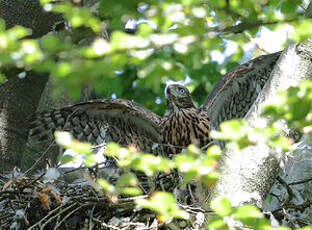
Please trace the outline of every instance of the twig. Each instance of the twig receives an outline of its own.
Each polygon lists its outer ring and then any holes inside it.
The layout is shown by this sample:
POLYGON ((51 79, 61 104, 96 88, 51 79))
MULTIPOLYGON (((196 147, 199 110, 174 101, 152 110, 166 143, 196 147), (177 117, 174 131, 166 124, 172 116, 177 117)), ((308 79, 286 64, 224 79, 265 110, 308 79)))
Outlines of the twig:
POLYGON ((290 18, 292 19, 288 19, 281 21, 278 20, 274 21, 262 21, 262 20, 247 22, 242 22, 236 25, 227 27, 221 26, 210 27, 208 28, 207 29, 208 32, 214 32, 233 33, 241 33, 246 30, 261 26, 267 25, 271 25, 283 23, 286 23, 301 20, 297 18, 290 18))
POLYGON ((284 181, 279 175, 277 178, 278 182, 285 186, 289 195, 287 199, 284 202, 282 206, 285 204, 288 204, 290 200, 294 197, 296 196, 294 195, 293 191, 286 182, 287 181, 284 181))
POLYGON ((63 218, 62 219, 55 227, 54 229, 58 229, 59 226, 69 217, 74 213, 84 207, 88 206, 88 204, 84 204, 84 205, 79 206, 75 209, 73 210, 69 213, 63 218))
POLYGON ((121 229, 114 226, 107 224, 104 222, 103 222, 100 220, 94 217, 93 216, 93 220, 97 222, 101 225, 110 229, 119 230, 121 229))
POLYGON ((23 190, 25 188, 29 187, 35 183, 36 182, 40 180, 45 174, 46 173, 42 173, 41 175, 32 180, 28 183, 23 186, 21 190, 23 190))
MULTIPOLYGON (((83 166, 81 165, 80 167, 69 170, 64 172, 63 174, 67 174, 83 169, 89 169, 90 167, 83 166)), ((91 167, 91 168, 96 167, 103 165, 104 165, 104 167, 106 162, 102 162, 98 164, 91 167)))
POLYGON ((96 206, 95 204, 92 208, 89 220, 89 223, 88 230, 92 230, 93 226, 92 228, 93 225, 93 221, 92 221, 94 213, 94 211, 96 206))
POLYGON ((281 202, 281 201, 278 195, 277 195, 273 193, 268 194, 274 197, 280 202, 281 202))
POLYGON ((230 7, 230 0, 226 0, 226 5, 223 7, 216 7, 215 10, 225 11, 228 14, 230 14, 235 17, 239 19, 246 19, 246 17, 237 12, 233 11, 230 7))
POLYGON ((48 217, 49 219, 49 216, 56 212, 63 207, 67 205, 68 204, 65 204, 61 205, 56 208, 52 210, 43 218, 38 222, 30 227, 28 230, 34 229, 36 226, 41 225, 41 223, 43 223, 48 217))
POLYGON ((296 209, 296 210, 300 209, 304 209, 309 207, 312 206, 312 202, 311 200, 307 200, 307 201, 301 204, 297 205, 292 204, 290 205, 286 205, 283 207, 277 209, 273 211, 272 210, 272 214, 275 214, 277 212, 282 211, 286 209, 296 209))
POLYGON ((288 184, 289 186, 301 184, 306 183, 312 181, 312 178, 308 178, 310 179, 301 180, 301 181, 292 182, 288 184))
POLYGON ((201 148, 202 151, 206 150, 207 148, 215 144, 215 141, 211 141, 211 142, 202 147, 201 148))
POLYGON ((54 219, 61 215, 62 214, 76 205, 78 204, 76 203, 74 203, 72 204, 64 209, 63 209, 58 213, 54 216, 53 216, 46 221, 40 228, 40 230, 44 230, 45 226, 49 223, 54 219))
POLYGON ((25 173, 26 176, 40 161, 46 156, 46 155, 50 149, 54 144, 55 144, 54 139, 47 148, 42 154, 35 162, 25 173))

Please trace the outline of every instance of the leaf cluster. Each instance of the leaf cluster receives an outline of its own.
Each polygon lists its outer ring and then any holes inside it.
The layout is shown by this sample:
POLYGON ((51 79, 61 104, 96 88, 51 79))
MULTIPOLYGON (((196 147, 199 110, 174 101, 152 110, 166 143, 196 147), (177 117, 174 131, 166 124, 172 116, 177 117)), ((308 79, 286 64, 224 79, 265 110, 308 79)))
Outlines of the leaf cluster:
MULTIPOLYGON (((85 85, 91 85, 100 96, 109 97, 113 94, 119 97, 132 99, 158 113, 163 113, 165 108, 164 97, 162 91, 167 80, 183 80, 188 75, 192 81, 187 85, 193 93, 193 97, 196 104, 200 104, 222 74, 234 67, 240 62, 244 54, 243 48, 246 43, 250 43, 252 39, 259 31, 259 27, 263 25, 273 29, 283 26, 293 27, 293 39, 300 40, 310 35, 311 22, 304 17, 303 4, 301 0, 292 1, 288 0, 276 1, 253 1, 249 0, 239 1, 197 1, 193 0, 177 1, 160 1, 154 0, 147 3, 139 1, 123 1, 109 2, 102 0, 93 5, 79 6, 68 1, 41 0, 44 10, 62 13, 65 19, 65 30, 52 32, 38 39, 29 39, 30 30, 18 26, 5 30, 4 22, 0 19, 0 64, 3 69, 16 67, 22 71, 31 69, 41 72, 48 72, 63 87, 63 91, 76 98, 80 95, 80 88, 85 85), (124 32, 124 26, 129 19, 135 20, 135 34, 128 34, 124 32), (212 56, 213 52, 223 54, 225 58, 223 67, 219 66, 212 56), (234 50, 230 53, 226 52, 230 42, 234 50), (88 38, 82 39, 76 31, 80 31, 88 38), (111 33, 110 40, 103 33, 111 33), (156 99, 160 105, 154 107, 156 99), (89 28, 89 33, 84 29, 89 28)), ((0 79, 4 80, 6 76, 5 71, 1 72, 0 79)), ((255 50, 256 55, 260 50, 255 50)))

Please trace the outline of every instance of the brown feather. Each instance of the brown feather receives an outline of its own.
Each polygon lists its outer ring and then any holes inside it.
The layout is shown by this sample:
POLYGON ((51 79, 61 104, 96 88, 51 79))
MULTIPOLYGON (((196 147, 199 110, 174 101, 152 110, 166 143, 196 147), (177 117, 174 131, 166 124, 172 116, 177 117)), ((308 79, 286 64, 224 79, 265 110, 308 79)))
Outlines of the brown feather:
POLYGON ((164 147, 164 151, 165 155, 169 155, 178 153, 182 151, 182 148, 186 147, 191 143, 195 144, 199 147, 202 147, 208 144, 211 140, 209 137, 209 119, 203 113, 199 113, 200 111, 194 107, 190 108, 183 108, 178 111, 167 114, 162 120, 160 124, 163 139, 164 147))
POLYGON ((177 83, 171 84, 166 87, 167 111, 163 118, 161 118, 149 110, 131 101, 123 99, 92 101, 78 104, 47 112, 34 114, 29 120, 30 124, 30 135, 34 135, 41 139, 45 139, 52 136, 54 130, 62 130, 69 131, 77 138, 83 141, 88 141, 94 144, 104 144, 110 141, 114 141, 125 147, 130 145, 135 146, 141 151, 152 152, 156 154, 163 153, 167 155, 178 153, 185 147, 192 143, 200 147, 205 146, 210 143, 209 132, 212 129, 218 129, 220 123, 226 120, 244 117, 252 105, 270 76, 270 74, 281 52, 278 53, 262 56, 248 62, 236 68, 225 75, 221 78, 207 98, 204 104, 199 108, 195 108, 190 94, 186 87, 177 83), (155 144, 164 144, 164 150, 161 145, 154 149, 155 144))
POLYGON ((37 136, 41 140, 53 137, 54 130, 70 131, 74 137, 82 141, 87 141, 97 145, 112 141, 116 142, 125 147, 131 145, 137 147, 139 150, 148 152, 159 151, 152 149, 153 145, 161 142, 160 132, 157 124, 161 121, 159 116, 141 106, 131 101, 123 99, 114 99, 110 100, 106 100, 85 102, 62 108, 58 110, 54 110, 50 112, 36 113, 29 120, 30 125, 29 128, 31 136, 37 136))

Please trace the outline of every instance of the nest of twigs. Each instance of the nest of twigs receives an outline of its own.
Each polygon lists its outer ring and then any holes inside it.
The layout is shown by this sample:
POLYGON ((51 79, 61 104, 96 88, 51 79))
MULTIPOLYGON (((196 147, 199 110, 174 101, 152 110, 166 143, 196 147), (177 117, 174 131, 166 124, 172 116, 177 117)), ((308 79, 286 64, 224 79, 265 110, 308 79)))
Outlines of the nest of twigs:
POLYGON ((192 221, 175 220, 169 223, 163 223, 159 221, 156 214, 148 210, 137 207, 134 201, 139 197, 129 197, 118 195, 112 196, 108 195, 96 185, 94 177, 89 174, 86 174, 87 170, 83 170, 78 173, 81 178, 70 183, 66 182, 66 176, 75 172, 62 172, 58 179, 45 178, 46 172, 38 176, 27 177, 20 173, 12 173, 12 175, 2 177, 0 181, 0 229, 89 229, 157 229, 178 228, 189 229, 200 228, 204 221, 197 222, 196 218, 203 215, 204 211, 198 206, 194 205, 194 196, 191 184, 182 189, 180 188, 176 174, 166 175, 161 175, 149 181, 142 174, 138 174, 140 185, 145 194, 140 196, 142 198, 147 197, 152 194, 154 190, 168 189, 184 199, 178 199, 182 208, 190 213, 193 218, 192 221))

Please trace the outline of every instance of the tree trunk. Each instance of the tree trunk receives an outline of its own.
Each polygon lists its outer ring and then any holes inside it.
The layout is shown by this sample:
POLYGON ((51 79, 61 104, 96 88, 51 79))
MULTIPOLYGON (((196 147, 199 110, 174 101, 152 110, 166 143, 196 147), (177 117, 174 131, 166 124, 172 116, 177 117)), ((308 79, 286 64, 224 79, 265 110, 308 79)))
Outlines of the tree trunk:
MULTIPOLYGON (((271 201, 268 205, 268 211, 272 213, 279 222, 294 229, 308 225, 312 225, 311 217, 312 213, 311 203, 312 199, 312 186, 311 182, 312 162, 312 140, 310 135, 304 135, 298 143, 294 152, 288 153, 281 163, 281 171, 270 191, 271 201)), ((303 71, 296 74, 305 76, 304 72, 310 73, 309 79, 311 79, 311 65, 309 66, 305 65, 311 60, 311 40, 298 46, 297 47, 297 51, 305 58, 306 62, 302 62, 301 68, 297 71, 303 71)))
MULTIPOLYGON (((220 168, 221 176, 214 188, 212 198, 219 197, 226 197, 230 199, 233 205, 237 206, 243 203, 249 203, 256 204, 258 207, 263 208, 263 202, 279 171, 279 164, 284 155, 283 153, 275 151, 262 143, 257 144, 259 145, 247 147, 241 151, 226 150, 226 151, 220 163, 220 168)), ((311 51, 312 41, 309 40, 301 44, 289 44, 282 54, 273 71, 269 80, 254 105, 246 116, 247 121, 254 126, 261 124, 265 125, 265 120, 259 117, 263 104, 272 103, 276 97, 278 90, 286 89, 290 86, 299 82, 300 80, 312 77, 311 51)))
POLYGON ((0 95, 3 95, 0 100, 0 153, 0 168, 3 172, 11 169, 15 166, 19 166, 27 139, 27 125, 26 121, 27 117, 30 114, 35 112, 44 86, 48 78, 44 75, 36 74, 32 72, 27 72, 25 78, 21 79, 17 77, 11 77, 4 84, 0 85, 0 95))
MULTIPOLYGON (((0 151, 0 168, 3 172, 11 169, 15 166, 21 167, 20 163, 23 156, 24 149, 27 138, 26 119, 31 113, 35 112, 43 89, 47 80, 47 76, 38 74, 31 71, 27 73, 25 78, 19 79, 16 75, 15 71, 9 70, 7 74, 8 80, 4 84, 0 85, 0 110, 0 138, 1 142, 0 151)), ((39 0, 26 0, 22 1, 16 0, 0 0, 0 17, 4 19, 7 29, 16 25, 21 25, 31 29, 32 33, 30 37, 35 38, 39 37, 50 31, 55 23, 62 20, 62 16, 59 14, 45 12, 40 5, 39 0)), ((18 70, 18 72, 23 72, 23 70, 18 70)))
POLYGON ((52 30, 54 25, 58 22, 62 22, 62 15, 50 12, 45 12, 42 8, 40 4, 39 0, 22 0, 24 1, 16 0, 0 0, 0 17, 4 19, 6 24, 7 29, 12 27, 16 25, 20 25, 24 27, 28 28, 32 30, 31 38, 38 38, 52 30))

